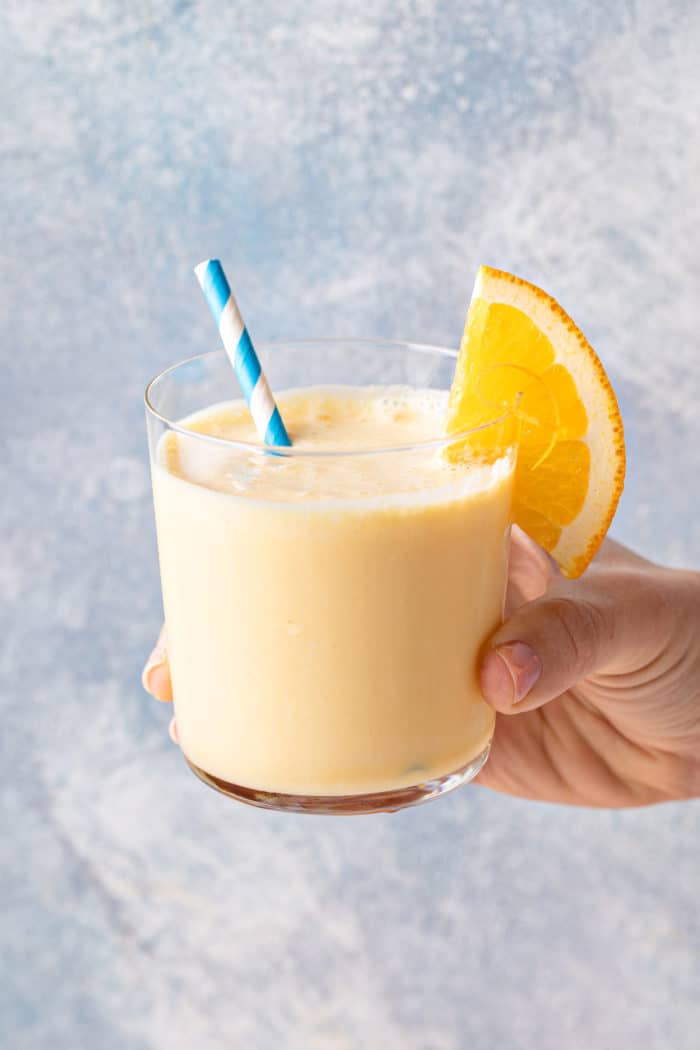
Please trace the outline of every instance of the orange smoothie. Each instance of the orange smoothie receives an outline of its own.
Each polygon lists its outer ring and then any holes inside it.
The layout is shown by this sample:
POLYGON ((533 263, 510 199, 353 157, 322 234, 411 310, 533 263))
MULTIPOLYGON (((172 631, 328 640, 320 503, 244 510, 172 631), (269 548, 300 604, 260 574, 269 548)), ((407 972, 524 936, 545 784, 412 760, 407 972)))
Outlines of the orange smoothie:
POLYGON ((240 401, 217 405, 184 420, 179 431, 166 432, 158 447, 153 477, 158 542, 177 726, 182 749, 192 765, 225 783, 267 792, 304 796, 337 796, 384 792, 440 778, 463 768, 488 751, 495 716, 480 696, 477 677, 478 649, 501 620, 506 577, 513 466, 507 456, 493 465, 449 462, 438 448, 421 445, 443 434, 447 393, 396 387, 318 387, 278 394, 277 400, 293 444, 292 457, 261 454, 247 407, 240 401))

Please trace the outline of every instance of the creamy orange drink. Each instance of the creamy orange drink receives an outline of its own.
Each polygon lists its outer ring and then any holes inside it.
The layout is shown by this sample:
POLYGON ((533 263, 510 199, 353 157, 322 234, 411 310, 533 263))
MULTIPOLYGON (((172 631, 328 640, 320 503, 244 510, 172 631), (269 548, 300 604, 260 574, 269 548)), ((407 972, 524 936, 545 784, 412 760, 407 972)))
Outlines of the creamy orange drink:
POLYGON ((484 761, 493 732, 494 713, 481 699, 476 676, 478 648, 500 622, 505 586, 513 459, 505 455, 492 465, 477 461, 453 463, 429 443, 442 433, 447 403, 446 392, 398 387, 344 387, 303 389, 276 396, 296 453, 287 458, 227 446, 227 442, 258 443, 245 402, 215 406, 181 421, 192 436, 170 430, 160 441, 153 470, 158 542, 178 733, 183 752, 194 767, 218 783, 287 796, 365 796, 433 782, 484 761))

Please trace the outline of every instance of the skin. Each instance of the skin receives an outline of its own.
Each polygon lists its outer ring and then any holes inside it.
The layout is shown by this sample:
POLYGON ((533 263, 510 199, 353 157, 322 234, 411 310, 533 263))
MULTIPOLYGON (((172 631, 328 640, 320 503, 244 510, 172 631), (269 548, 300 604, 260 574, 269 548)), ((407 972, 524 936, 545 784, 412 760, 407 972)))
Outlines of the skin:
MULTIPOLYGON (((547 554, 516 527, 512 535, 506 621, 483 648, 480 671, 483 695, 497 712, 496 731, 489 760, 475 781, 498 792, 524 798, 575 805, 612 808, 630 807, 700 796, 700 573, 664 568, 644 559, 608 539, 580 581, 564 580, 547 554)), ((162 701, 172 700, 164 629, 142 675, 145 689, 162 701)), ((177 741, 176 726, 171 722, 171 736, 177 741)))

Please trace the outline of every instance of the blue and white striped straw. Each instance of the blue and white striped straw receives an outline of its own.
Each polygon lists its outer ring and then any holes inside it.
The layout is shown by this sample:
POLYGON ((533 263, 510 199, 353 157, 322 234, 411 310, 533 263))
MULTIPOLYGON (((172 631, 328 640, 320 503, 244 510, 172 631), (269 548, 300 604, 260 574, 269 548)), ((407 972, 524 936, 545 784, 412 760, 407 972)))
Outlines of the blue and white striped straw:
POLYGON ((267 445, 290 446, 291 442, 248 332, 241 316, 220 262, 214 258, 202 262, 195 267, 195 272, 220 333, 222 341, 244 395, 260 437, 267 445))

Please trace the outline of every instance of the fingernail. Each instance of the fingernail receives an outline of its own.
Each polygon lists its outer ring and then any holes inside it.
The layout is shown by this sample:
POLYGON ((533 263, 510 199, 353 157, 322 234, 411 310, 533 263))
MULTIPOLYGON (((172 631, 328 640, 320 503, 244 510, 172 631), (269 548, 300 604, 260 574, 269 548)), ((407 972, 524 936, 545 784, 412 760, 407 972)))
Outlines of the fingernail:
POLYGON ((153 695, 158 699, 168 699, 163 695, 159 695, 159 689, 162 694, 161 683, 159 680, 162 676, 158 673, 167 666, 167 654, 162 648, 156 646, 149 657, 142 673, 142 683, 144 688, 149 694, 153 695))
POLYGON ((513 702, 513 682, 512 677, 504 660, 495 649, 489 649, 485 655, 480 670, 480 683, 483 696, 486 701, 496 707, 510 706, 513 702))
POLYGON ((517 704, 527 696, 540 677, 542 670, 541 662, 538 656, 530 646, 525 643, 517 641, 498 646, 495 650, 506 666, 511 677, 512 683, 513 704, 517 704))

